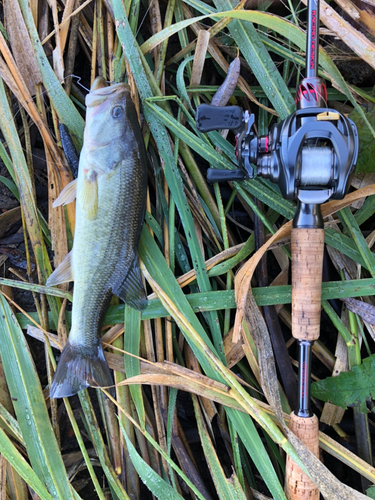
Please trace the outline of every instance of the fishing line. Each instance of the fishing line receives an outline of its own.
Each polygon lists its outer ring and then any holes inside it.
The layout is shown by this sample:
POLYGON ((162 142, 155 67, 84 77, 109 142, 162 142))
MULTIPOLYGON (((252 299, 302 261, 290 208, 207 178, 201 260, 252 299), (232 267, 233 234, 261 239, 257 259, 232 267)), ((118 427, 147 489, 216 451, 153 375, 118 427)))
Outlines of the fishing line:
MULTIPOLYGON (((32 152, 31 153, 31 157, 40 160, 46 164, 46 168, 45 172, 47 173, 47 161, 46 157, 40 157, 36 154, 32 152)), ((67 167, 71 168, 68 162, 62 162, 56 163, 58 162, 53 161, 54 165, 59 166, 67 167)), ((28 154, 29 152, 21 145, 21 147, 22 151, 28 154)), ((39 171, 40 169, 43 173, 44 172, 44 168, 38 168, 39 171)), ((6 141, 0 141, 5 145, 6 145, 6 141)), ((11 155, 9 153, 10 160, 12 161, 11 155)), ((54 139, 56 139, 55 136, 54 139)), ((58 148, 57 144, 56 145, 58 148)))
POLYGON ((136 38, 138 35, 141 28, 142 27, 146 17, 149 12, 154 1, 155 0, 151 0, 142 19, 140 24, 134 37, 136 40, 136 38))
MULTIPOLYGON (((72 74, 69 75, 65 76, 62 81, 61 84, 69 77, 77 79, 77 84, 89 93, 91 91, 85 87, 80 81, 81 81, 82 77, 72 74)), ((35 96, 38 96, 45 98, 44 97, 45 94, 48 94, 48 90, 46 89, 38 94, 36 91, 35 96)), ((18 109, 16 113, 13 115, 13 119, 17 117, 20 110, 18 109)), ((33 97, 32 99, 24 101, 27 104, 34 101, 33 97)), ((45 101, 44 102, 46 105, 46 109, 50 110, 50 108, 47 102, 45 101)), ((18 99, 17 103, 18 101, 20 108, 22 105, 18 99)), ((57 84, 52 88, 55 88, 59 85, 57 84)), ((28 111, 24 108, 26 112, 28 111)))
MULTIPOLYGON (((85 87, 80 81, 81 81, 82 77, 72 74, 64 77, 62 81, 55 85, 53 88, 55 88, 60 84, 64 83, 65 80, 70 77, 77 79, 77 84, 89 93, 91 91, 85 87)), ((48 94, 48 90, 46 88, 45 90, 39 93, 35 92, 35 96, 37 95, 43 98, 45 94, 48 94)), ((24 101, 27 105, 30 102, 34 101, 33 97, 32 99, 24 101)), ((20 110, 16 110, 18 111, 14 114, 13 118, 16 118, 20 110)), ((48 110, 50 109, 47 102, 45 101, 44 101, 46 105, 48 110)), ((22 106, 20 102, 20 101, 17 100, 20 105, 21 106, 22 106)))
POLYGON ((64 78, 64 80, 70 77, 78 79, 77 80, 77 84, 89 93, 91 91, 85 87, 81 82, 81 80, 82 78, 76 75, 72 74, 64 78))

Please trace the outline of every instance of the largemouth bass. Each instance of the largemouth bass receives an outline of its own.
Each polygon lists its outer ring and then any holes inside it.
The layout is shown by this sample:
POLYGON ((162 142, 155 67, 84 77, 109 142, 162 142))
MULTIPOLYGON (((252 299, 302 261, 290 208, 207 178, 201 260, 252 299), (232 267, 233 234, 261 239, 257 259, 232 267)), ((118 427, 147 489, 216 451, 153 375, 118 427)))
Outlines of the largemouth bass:
POLYGON ((98 77, 94 82, 86 99, 87 112, 83 146, 80 157, 78 178, 65 188, 55 202, 54 206, 69 203, 76 197, 76 222, 73 249, 47 280, 47 285, 51 286, 74 280, 72 323, 68 340, 62 352, 50 391, 50 398, 68 397, 89 386, 113 386, 113 380, 103 352, 100 335, 103 318, 113 292, 133 308, 141 310, 146 307, 147 301, 141 278, 137 250, 145 212, 147 181, 147 159, 142 135, 128 86, 122 83, 107 87, 103 78, 98 77))

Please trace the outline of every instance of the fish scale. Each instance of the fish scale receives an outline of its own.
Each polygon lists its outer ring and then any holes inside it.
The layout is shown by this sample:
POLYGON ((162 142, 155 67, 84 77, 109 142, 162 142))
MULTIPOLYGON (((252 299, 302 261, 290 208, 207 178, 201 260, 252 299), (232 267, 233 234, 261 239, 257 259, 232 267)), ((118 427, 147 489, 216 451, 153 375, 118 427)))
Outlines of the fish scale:
MULTIPOLYGON (((111 87, 103 87, 104 81, 100 77, 94 83, 86 99, 87 109, 84 143, 80 158, 78 178, 76 182, 77 201, 76 208, 76 224, 73 248, 69 256, 50 277, 47 284, 54 285, 74 279, 72 325, 68 341, 62 353, 50 391, 51 397, 67 397, 89 386, 106 386, 114 384, 104 356, 100 338, 102 322, 112 294, 116 294, 132 307, 142 309, 148 305, 141 279, 137 251, 145 210, 147 182, 147 158, 135 108, 126 84, 118 84, 111 87)), ((71 201, 73 188, 67 186, 53 206, 71 201)))

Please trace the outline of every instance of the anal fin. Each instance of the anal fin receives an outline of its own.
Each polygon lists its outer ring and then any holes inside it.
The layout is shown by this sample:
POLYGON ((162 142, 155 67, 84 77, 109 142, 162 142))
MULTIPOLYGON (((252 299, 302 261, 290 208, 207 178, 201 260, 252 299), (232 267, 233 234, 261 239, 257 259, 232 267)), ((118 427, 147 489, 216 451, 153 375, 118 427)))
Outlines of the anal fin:
POLYGON ((77 190, 77 179, 76 179, 71 182, 62 190, 60 194, 54 202, 53 204, 53 208, 55 208, 61 205, 65 205, 71 203, 76 198, 77 190))
POLYGON ((46 285, 49 286, 55 286, 64 283, 69 282, 74 280, 72 269, 72 252, 69 252, 62 262, 60 264, 53 272, 47 280, 46 285))
POLYGON ((139 263, 137 255, 130 266, 127 276, 121 285, 116 289, 112 289, 112 292, 124 301, 125 303, 138 310, 144 310, 148 303, 142 281, 139 263))

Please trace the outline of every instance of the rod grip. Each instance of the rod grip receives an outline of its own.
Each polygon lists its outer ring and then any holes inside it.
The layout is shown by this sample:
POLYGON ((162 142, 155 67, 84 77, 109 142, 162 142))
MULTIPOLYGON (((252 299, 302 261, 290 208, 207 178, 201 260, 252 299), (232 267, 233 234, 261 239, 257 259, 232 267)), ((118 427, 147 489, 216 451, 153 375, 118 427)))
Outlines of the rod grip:
MULTIPOLYGON (((319 490, 315 484, 288 455, 286 463, 286 472, 285 491, 286 495, 289 500, 319 500, 319 490)), ((293 432, 307 447, 315 456, 319 458, 319 433, 318 420, 315 415, 309 418, 298 417, 293 411, 290 417, 289 427, 293 432)))
POLYGON ((292 334, 296 339, 314 341, 319 337, 320 329, 321 293, 323 256, 324 244, 324 229, 302 228, 293 228, 291 238, 292 260, 292 334))

